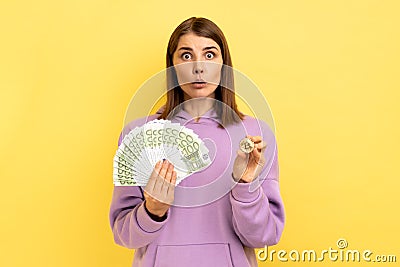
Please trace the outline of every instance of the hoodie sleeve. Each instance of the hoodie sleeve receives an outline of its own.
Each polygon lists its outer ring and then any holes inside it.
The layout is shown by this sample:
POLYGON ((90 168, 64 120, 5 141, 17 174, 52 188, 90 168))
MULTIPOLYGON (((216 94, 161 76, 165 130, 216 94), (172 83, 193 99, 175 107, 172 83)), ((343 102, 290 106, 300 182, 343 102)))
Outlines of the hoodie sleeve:
POLYGON ((128 248, 135 249, 148 245, 159 236, 162 231, 163 225, 168 222, 169 214, 169 209, 167 212, 167 216, 165 220, 160 222, 153 220, 146 211, 144 207, 144 201, 140 187, 119 187, 115 186, 110 211, 110 222, 115 242, 120 245, 128 248))
POLYGON ((231 190, 230 197, 233 215, 233 226, 236 233, 244 245, 251 248, 263 248, 261 247, 277 244, 282 234, 285 218, 283 203, 280 195, 279 182, 279 171, 276 148, 276 144, 271 167, 267 173, 267 168, 264 169, 256 180, 251 183, 239 183, 231 190), (261 185, 255 190, 250 190, 253 185, 261 182, 261 185))
MULTIPOLYGON (((147 245, 157 238, 162 231, 163 225, 165 225, 168 221, 170 210, 168 210, 166 219, 160 222, 153 220, 149 215, 145 209, 143 192, 141 187, 134 186, 130 187, 118 186, 114 186, 113 195, 109 214, 109 218, 115 242, 122 246, 133 249, 139 248, 147 245)), ((134 125, 129 125, 129 127, 125 128, 121 134, 118 143, 120 145, 125 135, 132 129, 134 125)))

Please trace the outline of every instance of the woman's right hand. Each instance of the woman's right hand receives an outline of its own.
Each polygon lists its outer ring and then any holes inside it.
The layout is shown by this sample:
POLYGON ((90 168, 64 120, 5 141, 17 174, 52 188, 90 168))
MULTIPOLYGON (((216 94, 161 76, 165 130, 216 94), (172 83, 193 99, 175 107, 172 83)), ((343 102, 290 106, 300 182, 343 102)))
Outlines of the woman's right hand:
POLYGON ((148 182, 144 190, 145 206, 149 212, 157 216, 162 217, 168 210, 172 203, 174 199, 174 191, 176 180, 177 175, 173 165, 169 161, 166 160, 157 162, 155 166, 148 182))

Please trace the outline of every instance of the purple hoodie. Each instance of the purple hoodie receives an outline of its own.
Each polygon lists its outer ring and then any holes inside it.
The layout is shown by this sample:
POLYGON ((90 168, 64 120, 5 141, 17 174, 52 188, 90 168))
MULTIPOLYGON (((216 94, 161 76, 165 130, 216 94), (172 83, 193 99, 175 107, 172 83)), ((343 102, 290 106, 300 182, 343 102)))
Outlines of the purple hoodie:
MULTIPOLYGON (((279 188, 279 172, 275 137, 267 124, 247 115, 242 122, 225 128, 218 128, 220 120, 212 108, 196 122, 191 115, 183 110, 179 111, 171 120, 193 130, 206 143, 212 163, 209 167, 186 178, 176 187, 174 203, 168 210, 166 219, 160 222, 153 220, 146 211, 143 204, 144 199, 142 187, 115 187, 110 210, 110 222, 115 241, 119 245, 135 250, 133 266, 150 267, 154 266, 189 267, 205 266, 210 267, 214 266, 218 267, 233 266, 239 267, 258 266, 254 249, 276 244, 280 238, 284 227, 285 215, 279 188), (265 155, 267 161, 261 174, 251 183, 234 183, 231 173, 239 142, 246 135, 260 135, 267 144, 265 155)), ((127 133, 134 128, 158 117, 158 114, 133 121, 125 127, 119 138, 119 144, 127 133)))

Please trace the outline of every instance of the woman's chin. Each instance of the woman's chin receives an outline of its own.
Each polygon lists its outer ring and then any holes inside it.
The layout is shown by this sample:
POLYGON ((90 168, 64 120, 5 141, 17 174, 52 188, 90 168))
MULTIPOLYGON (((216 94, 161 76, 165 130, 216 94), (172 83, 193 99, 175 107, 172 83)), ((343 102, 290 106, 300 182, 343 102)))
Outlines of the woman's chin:
POLYGON ((191 94, 193 95, 189 95, 188 99, 195 99, 210 98, 214 98, 214 97, 209 95, 203 94, 191 94))
POLYGON ((180 88, 186 93, 184 94, 190 98, 202 98, 206 97, 213 98, 215 97, 214 91, 215 93, 216 87, 217 86, 212 86, 208 84, 199 88, 201 86, 199 86, 191 84, 189 85, 183 86, 180 88))

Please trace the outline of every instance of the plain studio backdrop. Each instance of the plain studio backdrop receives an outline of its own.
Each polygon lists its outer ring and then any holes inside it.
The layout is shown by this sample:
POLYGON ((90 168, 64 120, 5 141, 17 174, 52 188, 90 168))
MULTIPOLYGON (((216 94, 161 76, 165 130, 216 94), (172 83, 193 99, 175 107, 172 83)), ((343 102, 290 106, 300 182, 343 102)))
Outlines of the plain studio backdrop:
MULTIPOLYGON (((224 31, 229 43, 234 66, 254 81, 268 101, 274 116, 279 155, 281 191, 285 205, 287 220, 281 242, 269 249, 290 251, 338 249, 336 242, 340 238, 346 238, 348 249, 371 250, 375 255, 400 254, 398 247, 400 218, 398 213, 400 174, 398 166, 400 146, 399 105, 400 5, 398 1, 359 0, 255 1, 115 1, 69 1, 0 1, 0 147, 1 165, 0 266, 77 266, 131 266, 133 251, 115 245, 107 218, 112 191, 112 162, 127 106, 134 93, 145 80, 165 67, 165 52, 169 36, 180 22, 192 16, 204 16, 214 21, 224 31)), ((293 263, 267 259, 259 262, 259 266, 288 266, 293 263)), ((343 264, 325 259, 320 265, 339 266, 343 264)), ((346 263, 346 266, 363 266, 361 263, 346 263)), ((309 262, 299 262, 297 266, 309 266, 309 262)))

